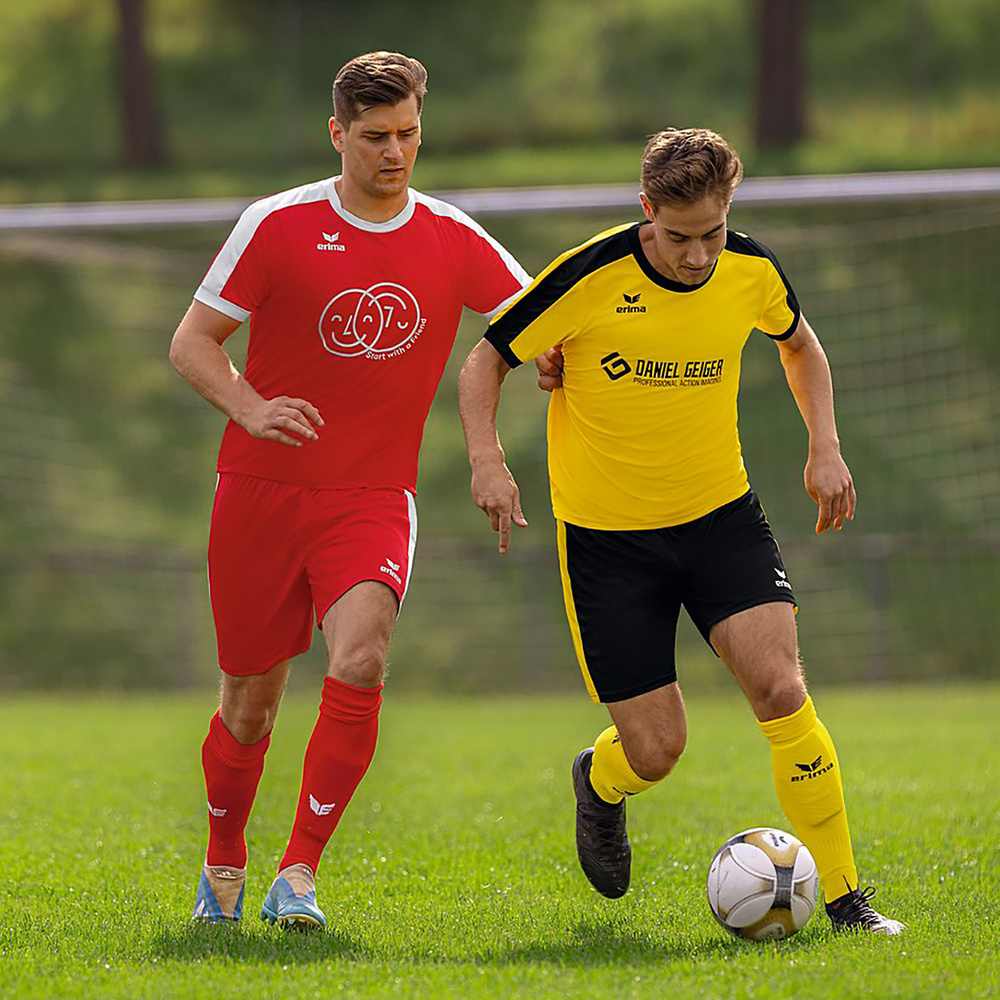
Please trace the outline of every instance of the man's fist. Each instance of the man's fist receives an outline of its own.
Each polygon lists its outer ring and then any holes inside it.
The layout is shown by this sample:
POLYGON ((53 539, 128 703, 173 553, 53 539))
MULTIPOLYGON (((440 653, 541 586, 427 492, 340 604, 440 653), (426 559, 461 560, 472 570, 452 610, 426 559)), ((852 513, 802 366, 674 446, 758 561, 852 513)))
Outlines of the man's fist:
POLYGON ((535 359, 538 376, 537 377, 539 388, 547 392, 562 388, 563 357, 561 347, 556 346, 535 359))

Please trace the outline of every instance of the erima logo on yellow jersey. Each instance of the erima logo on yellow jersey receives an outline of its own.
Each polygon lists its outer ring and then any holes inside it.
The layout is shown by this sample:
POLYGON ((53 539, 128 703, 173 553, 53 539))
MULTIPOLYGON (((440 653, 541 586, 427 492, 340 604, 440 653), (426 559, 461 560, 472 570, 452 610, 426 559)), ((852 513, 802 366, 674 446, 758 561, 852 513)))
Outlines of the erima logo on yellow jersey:
POLYGON ((616 312, 620 314, 625 313, 646 313, 646 306, 638 304, 641 294, 630 295, 623 292, 623 298, 626 304, 617 307, 616 312))

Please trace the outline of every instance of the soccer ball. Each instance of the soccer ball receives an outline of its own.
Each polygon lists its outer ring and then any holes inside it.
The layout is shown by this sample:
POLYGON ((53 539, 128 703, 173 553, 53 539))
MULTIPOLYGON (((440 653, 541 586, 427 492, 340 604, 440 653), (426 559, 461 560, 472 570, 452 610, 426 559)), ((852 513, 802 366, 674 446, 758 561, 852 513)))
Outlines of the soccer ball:
POLYGON ((816 908, 818 896, 818 875, 814 860, 807 848, 791 835, 773 828, 753 828, 735 835, 723 844, 712 859, 708 875, 708 899, 713 914, 722 927, 739 937, 755 940, 783 939, 802 929, 816 908))

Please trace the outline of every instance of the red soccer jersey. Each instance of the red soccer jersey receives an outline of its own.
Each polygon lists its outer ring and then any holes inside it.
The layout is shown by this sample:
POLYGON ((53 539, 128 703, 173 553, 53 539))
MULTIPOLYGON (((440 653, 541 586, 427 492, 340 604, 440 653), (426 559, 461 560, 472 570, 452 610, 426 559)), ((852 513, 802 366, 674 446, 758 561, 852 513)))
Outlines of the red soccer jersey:
POLYGON ((311 401, 325 419, 317 440, 297 448, 253 437, 231 420, 225 429, 217 468, 308 487, 398 486, 413 491, 424 423, 454 341, 463 305, 491 317, 531 280, 514 258, 471 219, 453 206, 410 190, 406 208, 386 223, 370 223, 343 209, 332 178, 275 195, 248 206, 207 273, 194 298, 235 319, 251 321, 245 378, 264 398, 287 395, 311 401))

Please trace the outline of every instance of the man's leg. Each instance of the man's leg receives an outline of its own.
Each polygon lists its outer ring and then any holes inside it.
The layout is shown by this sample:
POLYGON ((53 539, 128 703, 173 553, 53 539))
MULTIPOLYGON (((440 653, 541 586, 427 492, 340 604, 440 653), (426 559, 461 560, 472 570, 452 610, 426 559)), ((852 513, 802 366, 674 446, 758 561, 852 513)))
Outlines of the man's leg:
POLYGON ((283 661, 260 675, 236 676, 223 673, 220 708, 212 718, 202 751, 209 815, 209 841, 194 914, 196 918, 212 921, 241 918, 247 854, 245 831, 261 776, 273 726, 289 672, 289 661, 283 661))
POLYGON ((614 724, 599 735, 593 748, 582 750, 574 762, 573 774, 577 805, 577 848, 581 867, 595 888, 607 898, 618 898, 627 891, 630 879, 631 850, 627 835, 624 799, 653 787, 670 772, 683 752, 686 741, 686 718, 679 686, 674 682, 641 695, 606 705, 614 724))
POLYGON ((795 832, 814 856, 831 917, 837 925, 837 908, 852 918, 841 923, 894 934, 903 926, 876 914, 859 891, 838 758, 831 736, 817 716, 800 668, 793 607, 787 603, 767 603, 739 612, 715 624, 709 632, 711 642, 740 685, 752 707, 761 730, 769 742, 778 799, 795 832))
POLYGON ((377 737, 382 681, 389 640, 398 609, 398 597, 388 586, 371 580, 356 584, 331 607, 322 620, 329 657, 328 674, 324 681, 319 716, 305 755, 302 784, 294 825, 275 883, 264 904, 264 916, 285 923, 325 926, 325 919, 315 903, 314 877, 324 848, 373 758, 377 737))

